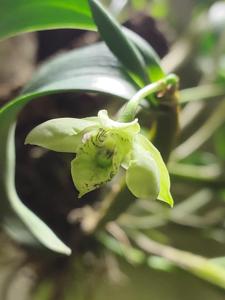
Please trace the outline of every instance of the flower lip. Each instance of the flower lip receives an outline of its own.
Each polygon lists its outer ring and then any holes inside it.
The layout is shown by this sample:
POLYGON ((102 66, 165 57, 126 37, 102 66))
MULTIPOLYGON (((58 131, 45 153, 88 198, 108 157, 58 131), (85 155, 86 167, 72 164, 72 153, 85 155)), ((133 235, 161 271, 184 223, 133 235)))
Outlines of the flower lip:
POLYGON ((113 156, 114 154, 114 150, 106 149, 99 149, 96 155, 96 161, 97 165, 103 168, 110 166, 112 163, 113 156))

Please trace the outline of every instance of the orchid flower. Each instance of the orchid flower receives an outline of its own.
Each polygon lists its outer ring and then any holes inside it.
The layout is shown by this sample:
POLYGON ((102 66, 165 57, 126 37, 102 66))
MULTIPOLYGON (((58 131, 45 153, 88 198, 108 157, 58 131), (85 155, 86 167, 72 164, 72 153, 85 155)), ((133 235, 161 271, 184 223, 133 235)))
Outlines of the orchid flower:
POLYGON ((167 169, 159 152, 147 138, 140 133, 140 127, 137 119, 131 122, 121 122, 110 119, 106 110, 100 110, 97 116, 79 119, 75 118, 63 118, 53 119, 43 123, 34 128, 28 135, 24 144, 34 144, 54 151, 74 153, 76 155, 71 164, 71 172, 73 181, 75 186, 79 192, 79 197, 99 187, 113 178, 118 172, 121 166, 126 170, 126 183, 129 189, 137 198, 150 199, 159 199, 173 206, 173 200, 170 191, 170 181, 167 169))

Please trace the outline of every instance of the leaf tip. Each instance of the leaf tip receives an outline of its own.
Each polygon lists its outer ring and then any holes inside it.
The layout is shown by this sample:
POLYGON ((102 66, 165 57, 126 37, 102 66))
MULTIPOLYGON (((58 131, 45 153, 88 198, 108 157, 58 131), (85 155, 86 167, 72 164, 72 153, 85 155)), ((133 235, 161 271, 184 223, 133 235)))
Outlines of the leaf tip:
POLYGON ((72 250, 68 247, 67 246, 64 250, 64 254, 68 256, 70 256, 72 254, 72 250))

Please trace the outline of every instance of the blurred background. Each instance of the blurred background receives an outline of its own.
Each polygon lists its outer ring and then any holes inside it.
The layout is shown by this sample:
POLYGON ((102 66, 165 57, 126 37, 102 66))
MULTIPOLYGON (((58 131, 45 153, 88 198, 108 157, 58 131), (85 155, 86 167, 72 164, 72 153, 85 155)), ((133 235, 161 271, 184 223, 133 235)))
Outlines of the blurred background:
MULTIPOLYGON (((25 136, 34 126, 51 118, 62 117, 83 117, 93 115, 100 109, 106 108, 113 113, 122 104, 112 98, 87 94, 58 94, 27 105, 20 116, 16 133, 17 158, 16 181, 17 189, 25 204, 44 220, 62 239, 74 247, 73 255, 68 258, 26 247, 19 243, 20 236, 9 237, 3 230, 0 234, 0 299, 35 300, 101 300, 105 299, 132 300, 181 300, 225 300, 224 287, 212 284, 213 280, 204 280, 212 275, 201 275, 195 264, 195 255, 199 258, 206 257, 225 270, 225 91, 225 1, 197 0, 110 0, 102 1, 120 22, 140 35, 150 43, 162 59, 162 65, 167 72, 175 72, 180 78, 180 129, 168 167, 171 175, 172 194, 176 204, 172 210, 160 202, 137 201, 114 222, 107 224, 105 232, 100 232, 98 236, 83 236, 80 224, 76 217, 82 208, 91 206, 103 191, 99 190, 90 193, 80 201, 76 201, 77 194, 70 178, 70 162, 72 157, 24 145, 25 136), (149 238, 150 244, 139 241, 128 241, 136 230, 140 230, 149 238), (133 247, 135 243, 145 250, 145 254, 133 247)), ((1 106, 14 97, 31 78, 38 66, 54 55, 97 42, 99 38, 97 33, 78 30, 55 30, 20 35, 0 43, 0 102, 1 106)), ((108 186, 103 193, 107 193, 108 186)))

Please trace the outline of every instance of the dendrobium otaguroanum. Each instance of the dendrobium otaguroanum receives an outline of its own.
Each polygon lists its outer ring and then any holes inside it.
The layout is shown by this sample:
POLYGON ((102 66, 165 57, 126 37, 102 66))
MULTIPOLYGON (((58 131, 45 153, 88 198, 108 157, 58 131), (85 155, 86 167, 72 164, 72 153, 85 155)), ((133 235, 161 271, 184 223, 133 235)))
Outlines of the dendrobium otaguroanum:
POLYGON ((110 180, 118 173, 120 166, 126 170, 126 183, 129 189, 137 198, 158 199, 173 205, 173 200, 170 193, 170 181, 167 169, 163 161, 159 152, 147 138, 140 133, 140 127, 137 119, 131 122, 120 122, 110 119, 106 110, 100 110, 97 117, 89 117, 80 119, 74 118, 63 118, 53 119, 43 123, 33 129, 28 135, 25 142, 27 144, 34 144, 54 151, 63 152, 75 153, 76 157, 71 161, 71 172, 74 184, 79 192, 79 197, 99 187, 110 180))

